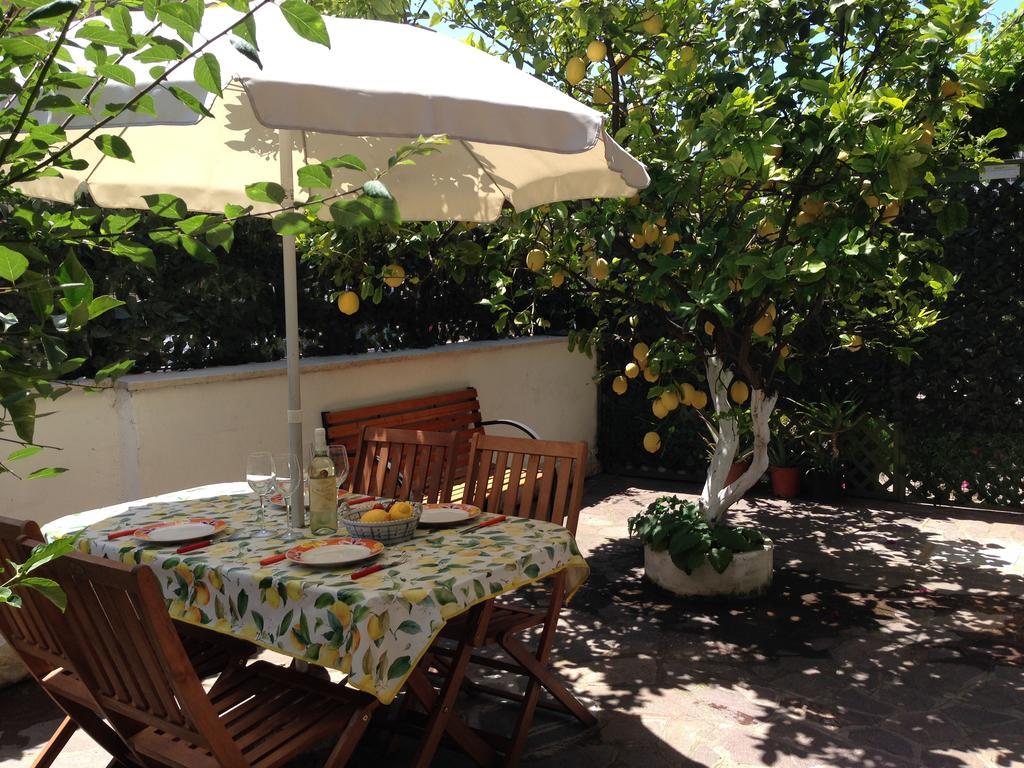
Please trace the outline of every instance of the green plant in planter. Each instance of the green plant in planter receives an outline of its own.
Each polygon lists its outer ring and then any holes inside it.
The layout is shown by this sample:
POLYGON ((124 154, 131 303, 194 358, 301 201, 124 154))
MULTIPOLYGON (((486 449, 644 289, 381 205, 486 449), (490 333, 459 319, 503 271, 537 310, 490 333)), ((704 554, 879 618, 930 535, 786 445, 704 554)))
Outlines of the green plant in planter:
POLYGON ((793 407, 793 419, 797 432, 807 447, 812 468, 818 471, 830 474, 838 473, 841 468, 840 436, 855 428, 865 417, 866 413, 858 413, 861 404, 851 400, 828 399, 820 402, 802 402, 790 401, 793 407))
POLYGON ((776 411, 772 420, 772 436, 768 448, 770 466, 778 468, 802 468, 806 461, 804 441, 794 431, 794 424, 788 415, 776 411))
POLYGON ((674 564, 689 575, 707 560, 715 571, 721 574, 728 568, 735 554, 764 549, 764 538, 761 533, 751 528, 709 524, 695 502, 687 501, 675 496, 661 496, 649 505, 646 510, 628 520, 628 532, 656 551, 668 551, 674 564))

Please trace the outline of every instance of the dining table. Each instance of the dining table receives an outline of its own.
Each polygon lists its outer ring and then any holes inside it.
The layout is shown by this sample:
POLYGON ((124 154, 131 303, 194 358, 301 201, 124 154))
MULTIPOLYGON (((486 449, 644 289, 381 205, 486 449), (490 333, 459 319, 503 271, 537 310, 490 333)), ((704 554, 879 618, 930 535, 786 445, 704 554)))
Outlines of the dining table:
MULTIPOLYGON (((589 569, 568 529, 545 521, 510 517, 496 525, 469 530, 464 527, 418 528, 410 541, 385 547, 375 562, 384 567, 365 575, 366 562, 340 569, 305 566, 279 556, 297 544, 320 539, 303 529, 300 541, 281 540, 288 529, 285 510, 266 515, 274 537, 250 538, 259 502, 246 483, 221 483, 192 488, 64 516, 43 527, 47 538, 76 533, 79 550, 125 563, 149 565, 155 572, 172 618, 239 638, 307 663, 340 671, 348 684, 389 705, 412 678, 409 688, 427 711, 429 749, 419 751, 414 765, 428 765, 443 730, 481 763, 493 756, 491 749, 450 711, 462 680, 447 680, 447 688, 434 695, 425 684, 425 670, 418 667, 447 623, 466 613, 466 634, 480 633, 493 598, 556 575, 568 601, 589 575, 589 569), (198 548, 147 542, 125 533, 153 523, 192 518, 224 521, 220 532, 198 548)), ((460 652, 468 656, 467 643, 460 643, 460 652)))

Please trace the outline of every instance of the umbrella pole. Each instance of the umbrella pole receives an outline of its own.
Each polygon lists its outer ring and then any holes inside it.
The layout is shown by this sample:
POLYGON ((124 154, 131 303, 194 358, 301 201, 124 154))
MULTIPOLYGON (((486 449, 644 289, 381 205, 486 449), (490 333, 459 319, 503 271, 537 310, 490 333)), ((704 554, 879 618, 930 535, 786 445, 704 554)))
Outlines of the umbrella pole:
MULTIPOLYGON (((301 392, 300 386, 296 240, 294 235, 282 235, 282 244, 285 304, 286 350, 288 393, 288 404, 287 415, 289 452, 294 454, 299 464, 299 477, 292 477, 291 502, 291 523, 295 528, 303 527, 305 522, 304 503, 304 492, 301 471, 304 460, 303 450, 301 392)), ((279 130, 280 179, 286 195, 281 207, 290 207, 294 201, 294 182, 292 153, 293 145, 293 131, 279 130)))

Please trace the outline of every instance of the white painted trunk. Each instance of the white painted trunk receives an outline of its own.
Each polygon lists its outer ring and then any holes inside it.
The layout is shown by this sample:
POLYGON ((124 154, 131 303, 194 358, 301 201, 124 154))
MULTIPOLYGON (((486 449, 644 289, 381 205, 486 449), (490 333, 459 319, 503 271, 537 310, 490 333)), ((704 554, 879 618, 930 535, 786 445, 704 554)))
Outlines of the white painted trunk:
POLYGON ((700 500, 701 513, 710 524, 718 523, 732 504, 739 500, 761 477, 768 468, 768 447, 770 439, 769 420, 777 399, 777 394, 768 395, 761 389, 751 389, 750 400, 754 443, 750 466, 745 473, 728 486, 725 481, 740 447, 740 433, 735 419, 728 416, 732 409, 729 397, 729 388, 733 378, 732 372, 725 368, 718 356, 710 356, 706 362, 706 371, 713 404, 718 417, 718 433, 700 500))

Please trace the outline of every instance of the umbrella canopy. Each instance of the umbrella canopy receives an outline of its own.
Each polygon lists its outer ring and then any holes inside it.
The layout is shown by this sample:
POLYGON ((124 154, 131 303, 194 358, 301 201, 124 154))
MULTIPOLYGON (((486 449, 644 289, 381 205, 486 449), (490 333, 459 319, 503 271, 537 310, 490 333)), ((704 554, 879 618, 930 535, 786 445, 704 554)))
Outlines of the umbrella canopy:
MULTIPOLYGON (((255 10, 260 65, 238 52, 221 33, 238 22, 240 13, 224 6, 208 9, 192 49, 207 43, 219 62, 223 97, 218 99, 202 87, 192 67, 179 67, 152 91, 156 115, 126 111, 97 132, 121 136, 130 147, 134 162, 104 156, 90 140, 77 145, 73 155, 88 162, 88 168, 20 184, 23 193, 69 204, 84 190, 102 207, 146 208, 142 195, 160 192, 180 196, 191 211, 217 213, 228 203, 247 204, 245 185, 280 179, 289 206, 297 183, 295 168, 351 153, 371 169, 385 168, 396 148, 419 136, 446 135, 450 141, 437 152, 391 169, 384 180, 405 220, 495 221, 507 203, 519 210, 557 201, 632 195, 650 182, 644 167, 607 135, 602 115, 509 64, 451 38, 416 27, 364 20, 324 18, 330 48, 297 37, 273 3, 255 10), (173 86, 189 92, 210 114, 200 116, 168 92, 173 86)), ((299 372, 295 237, 282 237, 287 348, 289 449, 302 462, 302 417, 299 372)), ((100 121, 105 104, 126 102, 154 82, 148 65, 129 57, 120 62, 135 71, 135 86, 107 81, 93 115, 77 116, 68 126, 69 141, 100 121)), ((329 190, 315 190, 323 198, 360 188, 368 174, 336 167, 329 190)), ((302 525, 302 487, 293 487, 293 522, 302 525)), ((136 31, 152 31, 153 23, 135 11, 130 20, 136 31)), ((82 49, 67 47, 73 63, 91 72, 82 49)), ((61 123, 65 115, 35 114, 40 123, 61 123)), ((255 203, 257 214, 281 208, 273 203, 255 203)))
MULTIPOLYGON (((272 4, 255 12, 261 69, 222 37, 208 47, 220 61, 225 97, 218 99, 196 84, 191 66, 174 71, 167 84, 188 90, 212 112, 213 118, 201 118, 162 88, 155 89, 156 116, 127 112, 102 130, 122 136, 131 147, 135 163, 105 156, 89 141, 79 145, 76 155, 90 162, 88 169, 21 185, 26 194, 69 203, 84 188, 103 207, 146 207, 140 195, 156 191, 179 195, 192 211, 221 212, 226 203, 245 203, 244 185, 279 177, 278 129, 294 131, 286 149, 295 168, 345 154, 357 155, 369 168, 384 167, 396 148, 413 137, 445 134, 451 142, 439 152, 393 170, 385 181, 406 220, 495 220, 506 203, 520 210, 555 201, 629 195, 649 183, 645 169, 603 130, 604 116, 511 65, 449 37, 412 26, 366 20, 325 18, 331 48, 298 38, 272 4)), ((149 65, 128 59, 123 62, 136 72, 136 87, 110 82, 96 104, 123 103, 152 82, 149 65)), ((232 25, 240 14, 225 7, 208 10, 195 46, 232 25)), ((334 174, 334 194, 362 185, 366 174, 338 169, 334 174)), ((68 135, 72 141, 80 128, 100 117, 73 120, 68 135)), ((137 12, 132 21, 140 31, 153 25, 137 12)), ((43 116, 39 122, 59 122, 64 115, 43 116)))

